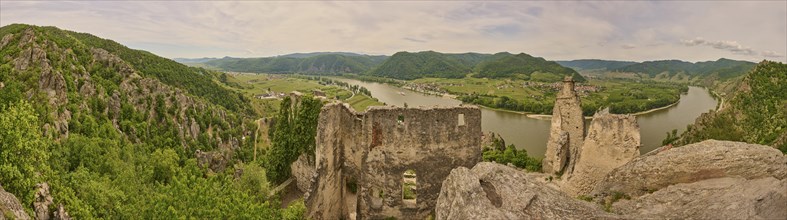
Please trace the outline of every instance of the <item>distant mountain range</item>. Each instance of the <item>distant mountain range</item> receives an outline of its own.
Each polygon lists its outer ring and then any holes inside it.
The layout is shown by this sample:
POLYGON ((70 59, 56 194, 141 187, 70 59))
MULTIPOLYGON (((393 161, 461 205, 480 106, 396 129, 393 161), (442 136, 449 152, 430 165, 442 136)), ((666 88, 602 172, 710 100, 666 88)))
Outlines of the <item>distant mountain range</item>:
POLYGON ((376 56, 345 52, 331 52, 297 53, 273 57, 251 58, 238 58, 226 57, 218 59, 212 58, 187 59, 179 58, 174 60, 187 64, 201 63, 207 66, 227 71, 267 73, 291 73, 324 74, 328 75, 352 73, 399 79, 413 79, 427 77, 462 78, 473 72, 475 77, 499 78, 504 77, 512 77, 529 79, 531 74, 535 72, 556 75, 555 80, 565 76, 574 76, 581 81, 585 80, 576 71, 562 66, 555 62, 532 56, 523 53, 515 54, 504 52, 493 54, 471 53, 441 53, 433 51, 423 51, 421 52, 399 52, 391 56, 376 56))
POLYGON ((377 55, 369 55, 347 52, 330 52, 296 53, 272 57, 250 58, 178 58, 174 60, 186 64, 200 64, 222 70, 229 71, 284 74, 295 73, 334 75, 339 74, 357 74, 408 80, 426 77, 461 78, 469 75, 480 78, 508 78, 531 79, 532 74, 537 72, 547 74, 546 78, 553 81, 566 76, 572 76, 579 81, 586 80, 576 71, 592 71, 605 73, 627 73, 631 75, 646 75, 651 78, 671 79, 673 78, 692 81, 703 81, 724 80, 740 76, 755 66, 753 62, 732 60, 723 58, 719 60, 693 63, 679 60, 664 60, 639 62, 592 59, 584 59, 565 61, 551 61, 524 53, 514 54, 503 52, 493 54, 473 53, 443 53, 432 51, 398 52, 391 56, 377 55))

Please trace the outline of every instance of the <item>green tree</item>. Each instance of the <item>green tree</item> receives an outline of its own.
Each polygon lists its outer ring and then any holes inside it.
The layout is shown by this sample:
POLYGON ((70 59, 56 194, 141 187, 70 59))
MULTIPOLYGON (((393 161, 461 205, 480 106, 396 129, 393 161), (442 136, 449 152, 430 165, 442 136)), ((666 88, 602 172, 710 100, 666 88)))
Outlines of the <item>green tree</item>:
POLYGON ((50 141, 43 136, 39 126, 38 116, 35 113, 32 105, 25 101, 20 101, 9 106, 4 106, 0 107, 0 184, 8 191, 21 197, 22 202, 25 204, 32 202, 34 186, 42 180, 42 176, 50 169, 46 163, 49 158, 49 151, 50 141))

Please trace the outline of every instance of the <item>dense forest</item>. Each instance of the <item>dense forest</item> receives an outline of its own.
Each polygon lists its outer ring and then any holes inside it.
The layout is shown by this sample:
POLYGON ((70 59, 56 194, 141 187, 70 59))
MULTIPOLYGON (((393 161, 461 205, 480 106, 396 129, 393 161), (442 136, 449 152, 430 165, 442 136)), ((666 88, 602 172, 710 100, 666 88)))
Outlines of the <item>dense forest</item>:
POLYGON ((462 78, 466 75, 471 72, 470 68, 462 63, 459 59, 436 52, 432 51, 425 51, 416 53, 404 52, 398 52, 390 57, 384 63, 367 73, 370 75, 382 77, 407 80, 425 77, 452 78, 462 78))
MULTIPOLYGON (((174 219, 183 218, 218 219, 227 218, 300 219, 305 208, 302 202, 295 202, 285 209, 280 208, 278 195, 270 193, 271 186, 267 179, 280 171, 267 172, 273 165, 265 158, 255 158, 255 144, 258 136, 255 112, 250 110, 243 96, 219 85, 216 72, 189 67, 144 51, 130 49, 122 45, 87 34, 62 30, 55 28, 24 25, 11 25, 0 28, 0 101, 0 182, 5 191, 16 195, 31 215, 36 193, 44 182, 49 186, 53 202, 48 209, 53 210, 62 204, 70 215, 78 219, 174 219)), ((301 134, 311 134, 306 129, 295 126, 301 134)), ((284 120, 281 125, 296 123, 284 120)), ((269 154, 263 148, 261 155, 269 154)))
POLYGON ((638 62, 626 61, 603 60, 595 59, 578 59, 580 60, 560 61, 554 61, 561 65, 567 67, 577 70, 577 71, 582 70, 607 70, 619 68, 635 64, 638 62))
POLYGON ((664 72, 666 72, 671 76, 681 72, 691 76, 703 76, 714 75, 722 79, 727 79, 744 74, 745 73, 756 65, 755 63, 744 61, 739 61, 721 58, 720 60, 693 63, 684 61, 676 60, 648 61, 631 65, 610 69, 611 71, 624 72, 644 73, 652 77, 664 72))
POLYGON ((721 110, 703 114, 693 125, 689 125, 687 129, 674 143, 678 146, 697 142, 708 139, 739 141, 769 145, 779 148, 783 152, 787 153, 787 102, 787 76, 787 64, 768 61, 762 61, 746 74, 743 80, 738 86, 731 99, 727 100, 721 110))
MULTIPOLYGON (((549 73, 561 76, 572 76, 575 81, 583 82, 586 80, 574 70, 566 67, 564 67, 553 61, 548 61, 540 57, 534 57, 524 53, 514 55, 508 54, 496 54, 493 58, 480 63, 476 68, 477 73, 473 77, 486 78, 515 78, 530 79, 533 72, 549 73)), ((562 77, 557 77, 557 79, 562 79, 562 77)))
POLYGON ((385 57, 383 56, 373 56, 359 55, 347 53, 321 53, 317 54, 295 54, 276 57, 250 58, 234 58, 228 57, 206 61, 204 64, 226 71, 262 73, 297 73, 320 74, 334 75, 344 73, 361 73, 369 70, 373 67, 379 65, 385 57))

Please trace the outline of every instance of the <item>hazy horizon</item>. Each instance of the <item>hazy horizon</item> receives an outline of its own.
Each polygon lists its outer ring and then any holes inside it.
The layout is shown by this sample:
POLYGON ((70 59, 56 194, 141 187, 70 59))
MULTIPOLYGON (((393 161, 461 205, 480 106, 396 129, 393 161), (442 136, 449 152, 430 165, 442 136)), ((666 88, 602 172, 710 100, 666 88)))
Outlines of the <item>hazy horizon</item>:
POLYGON ((114 40, 132 48, 146 50, 168 58, 239 57, 267 57, 297 53, 324 52, 348 52, 373 55, 389 55, 401 51, 417 52, 430 50, 447 53, 495 53, 500 52, 525 53, 551 60, 599 59, 607 60, 644 61, 677 59, 694 62, 725 58, 757 62, 764 59, 787 62, 787 2, 454 2, 174 2, 41 2, 1 1, 0 6, 0 26, 16 23, 58 27, 114 40))

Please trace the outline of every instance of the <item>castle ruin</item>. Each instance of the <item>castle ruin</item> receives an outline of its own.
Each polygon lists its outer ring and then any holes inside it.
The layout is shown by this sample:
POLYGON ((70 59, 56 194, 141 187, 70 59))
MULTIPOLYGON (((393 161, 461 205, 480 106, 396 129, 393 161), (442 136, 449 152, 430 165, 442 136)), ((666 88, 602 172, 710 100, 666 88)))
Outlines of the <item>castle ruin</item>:
POLYGON ((563 81, 563 86, 557 97, 553 110, 553 116, 551 122, 550 135, 548 140, 545 158, 543 159, 542 166, 543 172, 548 174, 565 173, 572 173, 576 160, 578 160, 585 133, 584 130, 584 118, 582 112, 580 99, 574 88, 574 82, 571 76, 566 76, 563 81))
MULTIPOLYGON (((423 219, 433 213, 443 180, 457 167, 471 167, 482 160, 480 144, 481 132, 481 113, 478 108, 469 106, 425 108, 371 107, 365 112, 356 112, 345 104, 332 103, 323 107, 319 117, 314 166, 314 172, 294 172, 300 188, 307 186, 305 198, 309 219, 379 219, 391 217, 399 219, 423 219), (310 178, 303 176, 312 173, 310 178)), ((304 167, 302 158, 292 167, 304 167)))

